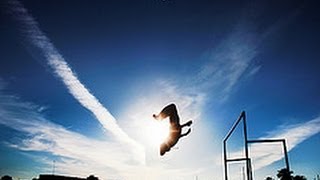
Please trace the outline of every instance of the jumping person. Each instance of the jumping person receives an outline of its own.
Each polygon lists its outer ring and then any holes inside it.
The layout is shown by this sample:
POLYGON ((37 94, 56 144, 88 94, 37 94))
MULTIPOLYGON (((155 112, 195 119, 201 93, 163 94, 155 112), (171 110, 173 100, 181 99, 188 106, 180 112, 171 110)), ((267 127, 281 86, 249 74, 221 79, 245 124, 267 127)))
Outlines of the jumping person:
POLYGON ((168 117, 169 117, 170 125, 170 130, 169 135, 165 141, 161 144, 160 149, 160 155, 162 156, 173 147, 177 143, 180 138, 188 135, 191 131, 190 127, 187 132, 182 134, 182 128, 188 126, 188 127, 191 126, 192 122, 192 120, 191 120, 184 124, 180 125, 180 119, 178 115, 177 109, 174 103, 169 105, 163 108, 163 110, 157 115, 153 114, 153 117, 157 120, 162 120, 168 117))

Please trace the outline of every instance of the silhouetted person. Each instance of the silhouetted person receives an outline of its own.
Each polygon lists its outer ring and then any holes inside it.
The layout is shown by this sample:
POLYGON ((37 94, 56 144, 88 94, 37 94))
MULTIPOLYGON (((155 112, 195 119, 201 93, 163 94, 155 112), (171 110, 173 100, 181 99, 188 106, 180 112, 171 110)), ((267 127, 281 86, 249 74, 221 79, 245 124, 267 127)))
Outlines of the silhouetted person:
POLYGON ((191 120, 186 123, 182 125, 180 125, 180 119, 178 115, 177 109, 175 105, 176 104, 171 104, 167 106, 157 115, 153 114, 153 117, 157 120, 162 120, 168 117, 169 117, 170 125, 170 130, 169 135, 165 141, 165 142, 162 143, 160 147, 160 155, 162 156, 173 147, 177 143, 180 138, 185 136, 189 134, 191 131, 190 127, 187 132, 183 134, 181 134, 182 130, 182 128, 186 126, 190 126, 192 124, 192 120, 191 120))

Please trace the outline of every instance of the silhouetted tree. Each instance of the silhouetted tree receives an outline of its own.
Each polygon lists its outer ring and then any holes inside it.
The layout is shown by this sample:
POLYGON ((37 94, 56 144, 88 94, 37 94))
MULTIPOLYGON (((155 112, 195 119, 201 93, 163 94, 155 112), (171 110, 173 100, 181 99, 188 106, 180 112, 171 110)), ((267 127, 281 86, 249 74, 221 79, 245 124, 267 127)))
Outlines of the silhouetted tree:
POLYGON ((293 180, 307 180, 305 176, 301 175, 297 175, 293 177, 293 180))
POLYGON ((87 180, 99 180, 99 178, 94 176, 95 175, 89 175, 91 176, 87 177, 87 180))
POLYGON ((1 180, 12 180, 12 177, 7 175, 6 175, 2 177, 1 176, 1 180))
POLYGON ((278 172, 277 177, 281 179, 279 180, 292 180, 293 178, 291 174, 294 172, 292 171, 287 170, 289 169, 284 168, 280 170, 278 170, 278 172))

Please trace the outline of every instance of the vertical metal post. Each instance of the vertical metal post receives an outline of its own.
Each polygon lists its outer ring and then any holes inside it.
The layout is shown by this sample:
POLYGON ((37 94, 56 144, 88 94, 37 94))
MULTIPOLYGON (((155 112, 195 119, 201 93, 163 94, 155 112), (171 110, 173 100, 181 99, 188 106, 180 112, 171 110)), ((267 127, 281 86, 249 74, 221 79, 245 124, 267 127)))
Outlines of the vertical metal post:
POLYGON ((246 163, 246 168, 247 180, 253 180, 253 178, 251 160, 249 157, 249 149, 248 144, 251 143, 267 143, 282 142, 283 146, 284 155, 286 167, 286 168, 289 172, 290 170, 288 155, 287 148, 285 139, 264 139, 252 140, 248 140, 247 129, 246 118, 245 111, 242 111, 241 114, 237 120, 233 125, 227 134, 223 141, 224 155, 225 178, 225 180, 228 180, 228 162, 243 161, 247 162, 246 163), (243 126, 245 145, 245 158, 238 158, 228 159, 227 154, 227 141, 234 131, 241 121, 242 119, 243 121, 243 126))
POLYGON ((226 140, 223 141, 224 155, 224 164, 225 176, 225 180, 228 180, 228 170, 227 167, 228 169, 227 165, 228 167, 227 162, 227 151, 226 147, 227 149, 226 144, 226 140))
POLYGON ((288 171, 289 173, 290 171, 289 162, 288 155, 287 151, 286 142, 285 140, 282 141, 283 145, 285 158, 286 167, 288 171))
POLYGON ((247 180, 251 180, 253 179, 251 165, 251 160, 249 157, 249 150, 248 145, 250 142, 248 139, 247 132, 247 128, 245 111, 242 111, 239 117, 235 123, 233 125, 227 134, 223 141, 224 155, 224 160, 225 176, 225 180, 228 180, 228 162, 243 161, 247 162, 246 163, 246 168, 247 180), (227 141, 237 127, 242 120, 243 122, 243 126, 245 145, 245 158, 242 158, 228 159, 227 154, 227 141))
POLYGON ((248 162, 249 172, 248 176, 251 176, 249 178, 252 180, 253 180, 252 169, 251 159, 249 157, 248 162))
POLYGON ((226 144, 228 139, 232 134, 233 132, 241 121, 243 117, 244 111, 240 114, 240 115, 236 122, 235 122, 230 130, 227 134, 223 141, 224 155, 224 159, 225 175, 225 180, 228 180, 228 164, 227 166, 228 161, 227 156, 227 144, 226 144))
POLYGON ((252 180, 251 175, 251 169, 249 159, 248 143, 247 131, 246 118, 245 111, 243 111, 241 115, 243 118, 244 133, 245 145, 245 151, 246 163, 247 179, 248 180, 252 180))

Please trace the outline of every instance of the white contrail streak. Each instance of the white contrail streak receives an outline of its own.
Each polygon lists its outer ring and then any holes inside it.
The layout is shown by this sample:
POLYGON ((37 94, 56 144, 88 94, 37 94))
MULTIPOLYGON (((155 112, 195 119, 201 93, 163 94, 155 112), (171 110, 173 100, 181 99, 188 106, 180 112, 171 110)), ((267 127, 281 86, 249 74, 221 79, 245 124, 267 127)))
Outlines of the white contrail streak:
POLYGON ((82 84, 76 75, 62 56, 50 41, 50 39, 42 32, 37 23, 20 2, 12 0, 14 1, 9 1, 9 10, 11 14, 12 12, 14 18, 18 21, 19 27, 22 31, 22 32, 31 43, 33 45, 38 48, 47 61, 48 65, 53 69, 56 75, 60 78, 74 98, 78 100, 81 105, 91 111, 100 123, 120 141, 131 145, 139 152, 140 160, 144 155, 141 145, 131 138, 121 129, 117 123, 115 118, 111 114, 98 100, 95 96, 91 94, 87 88, 82 84))

